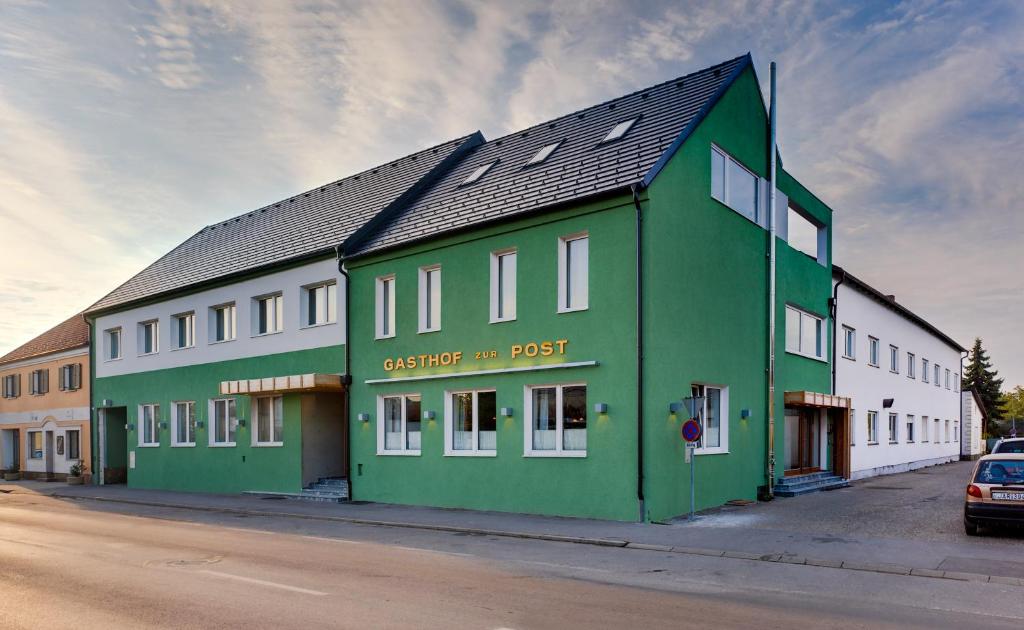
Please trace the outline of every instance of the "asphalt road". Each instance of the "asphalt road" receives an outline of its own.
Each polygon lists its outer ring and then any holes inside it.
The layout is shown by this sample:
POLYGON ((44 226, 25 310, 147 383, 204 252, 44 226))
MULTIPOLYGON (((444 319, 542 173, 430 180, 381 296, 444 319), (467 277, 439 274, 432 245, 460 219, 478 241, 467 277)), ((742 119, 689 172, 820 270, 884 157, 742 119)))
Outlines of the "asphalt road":
POLYGON ((140 628, 159 627, 517 628, 750 627, 799 625, 809 627, 1020 627, 1024 614, 1019 588, 718 558, 709 558, 568 544, 276 518, 239 518, 228 515, 136 506, 97 506, 34 495, 0 494, 0 628, 140 628))

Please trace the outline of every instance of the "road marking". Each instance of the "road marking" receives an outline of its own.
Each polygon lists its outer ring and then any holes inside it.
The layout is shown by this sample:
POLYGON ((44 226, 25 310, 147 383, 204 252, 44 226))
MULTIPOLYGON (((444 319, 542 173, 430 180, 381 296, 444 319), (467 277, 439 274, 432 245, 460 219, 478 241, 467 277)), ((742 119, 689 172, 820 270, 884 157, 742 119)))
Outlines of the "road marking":
POLYGON ((225 573, 211 570, 198 570, 199 573, 230 579, 248 583, 261 585, 299 593, 317 596, 325 596, 329 594, 327 593, 279 583, 225 573))
POLYGON ((247 533, 265 535, 275 535, 277 532, 236 527, 222 526, 223 529, 247 533))
POLYGON ((364 544, 363 542, 357 541, 324 537, 315 536, 309 535, 303 535, 302 538, 312 540, 327 542, 347 544, 357 545, 364 544))

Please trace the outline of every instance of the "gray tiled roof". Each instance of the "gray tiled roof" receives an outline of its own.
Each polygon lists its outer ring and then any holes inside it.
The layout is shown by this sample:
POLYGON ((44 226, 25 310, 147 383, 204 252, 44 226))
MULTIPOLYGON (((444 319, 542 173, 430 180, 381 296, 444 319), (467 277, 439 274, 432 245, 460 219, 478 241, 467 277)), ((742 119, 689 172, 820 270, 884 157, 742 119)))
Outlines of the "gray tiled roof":
POLYGON ((207 226, 87 309, 87 314, 101 311, 280 263, 329 252, 380 212, 392 206, 401 206, 459 159, 466 151, 482 141, 480 134, 476 133, 410 155, 222 222, 207 226))
POLYGON ((472 226, 513 217, 546 207, 617 190, 642 181, 693 121, 701 119, 705 109, 738 72, 751 63, 748 54, 708 68, 482 144, 405 209, 394 214, 373 233, 346 242, 346 255, 361 255, 472 226), (617 123, 639 116, 637 121, 622 139, 602 144, 602 140, 617 123), (539 149, 553 142, 562 142, 548 160, 536 166, 524 166, 539 149), (498 160, 475 184, 461 185, 480 166, 498 160))

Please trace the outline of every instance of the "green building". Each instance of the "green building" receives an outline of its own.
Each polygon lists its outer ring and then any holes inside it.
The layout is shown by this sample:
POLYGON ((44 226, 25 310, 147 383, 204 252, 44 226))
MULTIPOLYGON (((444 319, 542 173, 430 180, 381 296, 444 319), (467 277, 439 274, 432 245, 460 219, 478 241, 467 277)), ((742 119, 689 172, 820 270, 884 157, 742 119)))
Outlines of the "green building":
POLYGON ((628 520, 669 518, 689 510, 689 466, 680 430, 694 400, 705 431, 693 454, 698 509, 765 494, 792 473, 844 474, 848 465, 847 402, 830 395, 831 211, 784 170, 778 168, 775 273, 776 338, 774 432, 769 440, 770 169, 769 119, 751 60, 746 56, 488 142, 476 133, 205 229, 90 309, 94 338, 97 470, 126 471, 131 486, 222 492, 255 491, 330 496, 333 489, 359 500, 628 520), (230 344, 221 339, 226 326, 235 336, 230 344))

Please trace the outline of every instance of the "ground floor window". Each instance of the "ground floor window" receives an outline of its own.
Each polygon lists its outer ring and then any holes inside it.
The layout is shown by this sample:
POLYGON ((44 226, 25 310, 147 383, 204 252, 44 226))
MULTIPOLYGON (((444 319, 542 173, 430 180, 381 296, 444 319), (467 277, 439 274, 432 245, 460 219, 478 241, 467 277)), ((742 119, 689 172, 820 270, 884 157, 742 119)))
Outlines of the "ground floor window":
POLYGON ((144 404, 139 406, 139 446, 159 446, 159 404, 144 404))
POLYGON ((915 440, 915 417, 908 414, 906 422, 906 441, 909 443, 913 443, 915 440))
POLYGON ((218 399, 212 401, 213 430, 210 434, 210 444, 214 446, 234 446, 238 423, 236 401, 232 399, 218 399))
POLYGON ((273 397, 261 397, 256 399, 256 430, 254 444, 258 446, 280 446, 283 442, 283 396, 275 396, 273 397))
POLYGON ((421 394, 403 394, 378 397, 378 454, 398 454, 419 455, 421 446, 421 394))
POLYGON ((583 456, 586 452, 587 440, 587 390, 585 384, 570 384, 527 387, 524 406, 527 411, 525 442, 525 455, 583 456))
POLYGON ((195 410, 195 405, 194 401, 174 402, 172 406, 173 415, 172 419, 173 425, 174 446, 195 446, 195 431, 196 427, 195 410))
POLYGON ((938 444, 941 440, 940 427, 940 419, 935 418, 934 421, 934 442, 938 444))
POLYGON ((68 430, 65 435, 67 444, 66 451, 66 458, 69 460, 77 460, 81 459, 80 448, 80 431, 76 430, 68 430))
POLYGON ((31 459, 41 459, 43 456, 43 435, 41 431, 33 431, 27 433, 28 449, 28 457, 31 459))
POLYGON ((959 424, 958 422, 954 422, 954 427, 953 432, 954 440, 955 442, 959 442, 960 431, 959 430, 959 424))
POLYGON ((878 440, 877 431, 878 433, 877 418, 877 412, 873 411, 867 411, 867 440, 868 444, 877 444, 878 440))
POLYGON ((448 392, 445 411, 446 429, 446 454, 466 455, 473 454, 493 455, 496 451, 496 433, 497 417, 496 392, 492 390, 478 391, 448 392))
POLYGON ((949 443, 951 441, 950 428, 950 420, 946 419, 944 424, 945 436, 945 442, 949 443))
POLYGON ((889 443, 898 443, 898 414, 894 413, 889 413, 889 443))
POLYGON ((691 396, 700 403, 698 411, 700 411, 703 431, 697 446, 697 453, 706 453, 727 452, 728 448, 727 400, 726 395, 727 390, 721 387, 701 384, 691 385, 691 396))
POLYGON ((922 416, 922 442, 925 443, 929 442, 929 416, 922 416))

